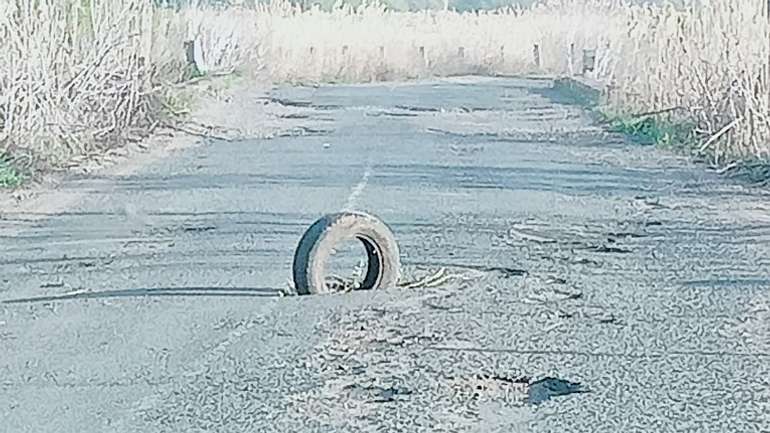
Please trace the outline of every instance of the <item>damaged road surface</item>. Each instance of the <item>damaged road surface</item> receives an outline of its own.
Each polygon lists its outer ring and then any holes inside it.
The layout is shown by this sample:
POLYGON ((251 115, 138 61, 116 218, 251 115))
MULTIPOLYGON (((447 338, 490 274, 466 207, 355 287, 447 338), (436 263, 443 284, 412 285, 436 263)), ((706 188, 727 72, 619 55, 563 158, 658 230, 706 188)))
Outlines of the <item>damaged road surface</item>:
MULTIPOLYGON (((74 177, 46 198, 66 194, 79 197, 63 210, 4 208, 0 220, 0 429, 4 432, 352 432, 385 431, 426 432, 611 432, 628 431, 767 432, 770 427, 770 217, 767 192, 732 183, 676 157, 605 132, 583 111, 552 90, 549 80, 458 78, 410 84, 281 88, 264 97, 241 92, 241 97, 276 111, 273 121, 287 122, 285 131, 263 139, 205 140, 127 175, 104 173, 74 177), (404 280, 394 289, 320 296, 284 296, 295 246, 309 224, 322 215, 343 210, 364 210, 378 215, 393 229, 401 251, 404 280)), ((249 113, 235 97, 228 112, 249 113)))

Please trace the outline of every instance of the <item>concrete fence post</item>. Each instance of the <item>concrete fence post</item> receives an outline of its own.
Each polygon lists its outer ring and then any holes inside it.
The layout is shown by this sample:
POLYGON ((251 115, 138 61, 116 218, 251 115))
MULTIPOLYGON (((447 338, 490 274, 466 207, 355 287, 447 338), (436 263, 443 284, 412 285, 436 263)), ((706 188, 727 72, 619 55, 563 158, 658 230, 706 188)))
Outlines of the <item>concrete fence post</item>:
POLYGON ((200 68, 196 61, 196 54, 195 41, 193 40, 183 41, 183 46, 185 54, 186 66, 187 72, 193 76, 200 76, 201 72, 200 68))
POLYGON ((193 40, 183 41, 184 48, 186 61, 187 65, 196 65, 195 56, 195 44, 193 40))
POLYGON ((596 49, 583 49, 583 63, 582 72, 584 75, 588 72, 592 72, 595 70, 596 54, 596 49))
POLYGON ((540 48, 538 44, 534 44, 533 51, 533 57, 534 63, 536 68, 539 69, 541 68, 541 59, 540 48))

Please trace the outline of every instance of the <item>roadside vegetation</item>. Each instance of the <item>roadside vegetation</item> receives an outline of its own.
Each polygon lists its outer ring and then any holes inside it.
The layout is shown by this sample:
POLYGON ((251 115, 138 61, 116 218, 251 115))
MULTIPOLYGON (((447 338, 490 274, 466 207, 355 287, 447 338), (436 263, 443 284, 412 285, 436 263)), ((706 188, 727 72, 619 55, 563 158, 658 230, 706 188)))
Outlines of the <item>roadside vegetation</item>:
POLYGON ((24 173, 43 168, 60 168, 77 159, 148 135, 172 113, 181 113, 179 89, 186 81, 233 73, 266 75, 276 82, 304 83, 397 80, 461 74, 507 75, 532 74, 572 75, 582 73, 584 49, 595 53, 595 67, 587 76, 608 87, 601 109, 617 129, 663 145, 682 146, 721 167, 741 161, 766 161, 770 153, 770 18, 765 0, 720 1, 702 0, 685 6, 669 4, 641 6, 618 0, 544 0, 527 7, 513 6, 478 12, 457 12, 446 2, 430 3, 431 9, 405 12, 386 4, 325 4, 212 0, 208 3, 152 0, 11 0, 0 3, 0 112, 0 184, 14 186, 24 173))
POLYGON ((182 83, 206 75, 258 63, 256 59, 248 57, 263 38, 257 33, 249 33, 249 40, 237 40, 238 31, 249 32, 256 26, 236 21, 234 30, 217 14, 195 7, 178 10, 156 7, 151 0, 8 0, 0 2, 0 38, 3 47, 0 51, 0 186, 18 186, 21 173, 35 174, 41 170, 63 168, 79 161, 100 155, 108 148, 143 139, 172 115, 174 104, 183 99, 178 92, 182 83), (219 55, 197 62, 200 67, 191 68, 184 47, 185 40, 197 40, 198 51, 219 55))
POLYGON ((0 158, 0 188, 11 188, 16 187, 21 185, 25 177, 19 172, 17 168, 10 164, 6 161, 0 158))

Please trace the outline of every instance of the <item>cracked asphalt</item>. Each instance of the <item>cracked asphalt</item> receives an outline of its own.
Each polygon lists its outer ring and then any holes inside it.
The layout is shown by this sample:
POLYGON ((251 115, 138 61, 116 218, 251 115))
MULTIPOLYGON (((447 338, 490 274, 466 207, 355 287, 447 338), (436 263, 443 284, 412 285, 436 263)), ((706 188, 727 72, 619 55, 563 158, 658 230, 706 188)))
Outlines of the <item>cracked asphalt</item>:
POLYGON ((583 109, 572 105, 543 78, 457 78, 404 84, 275 88, 267 92, 245 91, 222 109, 240 123, 278 125, 262 138, 205 139, 127 173, 106 172, 71 177, 52 194, 76 197, 65 208, 5 209, 0 215, 0 432, 359 432, 363 431, 536 432, 770 432, 770 206, 767 192, 729 181, 664 151, 633 144, 621 136, 606 132, 583 109), (323 214, 344 209, 367 210, 383 218, 397 234, 407 279, 427 281, 381 291, 305 297, 279 296, 289 277, 293 249, 306 227, 323 214))

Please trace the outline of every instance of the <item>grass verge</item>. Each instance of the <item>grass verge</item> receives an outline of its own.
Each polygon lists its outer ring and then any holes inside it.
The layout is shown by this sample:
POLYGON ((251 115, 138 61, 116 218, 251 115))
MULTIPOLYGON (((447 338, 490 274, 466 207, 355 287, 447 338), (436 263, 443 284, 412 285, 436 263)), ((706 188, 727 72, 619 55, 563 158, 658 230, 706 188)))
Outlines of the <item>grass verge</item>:
POLYGON ((646 116, 614 115, 609 114, 605 111, 598 109, 600 115, 609 126, 610 131, 625 134, 640 144, 657 146, 689 153, 695 152, 698 148, 694 133, 695 126, 686 122, 655 117, 654 115, 646 116))
POLYGON ((0 188, 15 188, 21 186, 25 180, 25 176, 21 174, 20 170, 11 163, 4 157, 0 156, 0 188))
POLYGON ((681 117, 677 118, 669 111, 636 114, 618 113, 602 102, 603 94, 599 88, 586 82, 580 78, 560 78, 555 81, 554 88, 571 102, 585 107, 593 113, 601 124, 605 125, 609 131, 622 134, 637 144, 654 146, 694 158, 697 162, 704 162, 718 173, 753 185, 762 186, 770 186, 770 162, 760 158, 751 158, 735 159, 728 162, 715 160, 715 154, 706 151, 711 141, 709 135, 698 134, 698 125, 681 117))

